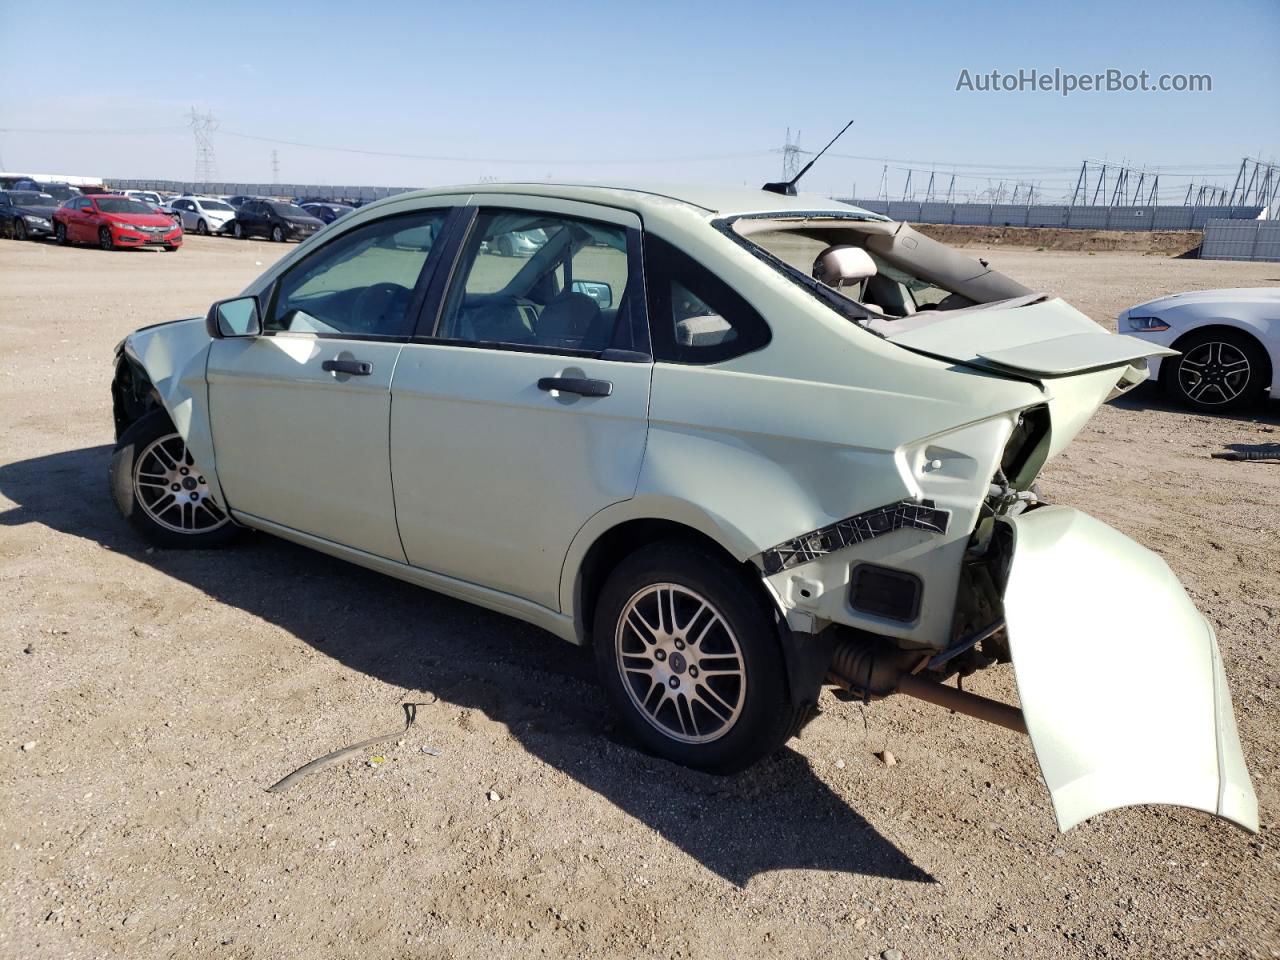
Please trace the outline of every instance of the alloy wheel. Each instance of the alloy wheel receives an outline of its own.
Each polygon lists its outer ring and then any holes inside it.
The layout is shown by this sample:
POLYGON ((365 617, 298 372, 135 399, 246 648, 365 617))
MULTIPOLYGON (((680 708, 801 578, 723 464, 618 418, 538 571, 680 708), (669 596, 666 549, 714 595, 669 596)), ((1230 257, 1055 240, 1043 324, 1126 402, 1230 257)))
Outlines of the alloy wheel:
POLYGON ((134 462, 133 482, 136 499, 148 517, 164 529, 180 534, 200 534, 216 530, 230 521, 228 515, 212 498, 206 479, 200 472, 180 434, 172 433, 159 438, 147 445, 134 462))
POLYGON ((15 240, 24 241, 27 239, 27 233, 24 221, 20 218, 15 218, 13 225, 13 235, 15 240))
POLYGON ((1252 366, 1246 354, 1232 343, 1221 341, 1209 341, 1194 348, 1182 356, 1177 373, 1178 387, 1189 400, 1205 406, 1215 406, 1236 400, 1247 389, 1252 373, 1252 366))
POLYGON ((106 226, 99 229, 99 244, 101 249, 109 251, 113 249, 113 239, 110 230, 106 226))
POLYGON ((278 226, 272 228, 271 237, 274 242, 282 242, 284 238, 282 229, 278 226))
POLYGON ((200 235, 207 235, 209 232, 208 227, 204 219, 198 221, 196 232, 200 235))
POLYGON ((684 743, 709 743, 727 734, 741 715, 747 692, 746 666, 742 647, 724 616, 704 596, 675 582, 648 585, 631 597, 618 620, 614 643, 618 669, 627 695, 642 716, 665 736, 684 743))

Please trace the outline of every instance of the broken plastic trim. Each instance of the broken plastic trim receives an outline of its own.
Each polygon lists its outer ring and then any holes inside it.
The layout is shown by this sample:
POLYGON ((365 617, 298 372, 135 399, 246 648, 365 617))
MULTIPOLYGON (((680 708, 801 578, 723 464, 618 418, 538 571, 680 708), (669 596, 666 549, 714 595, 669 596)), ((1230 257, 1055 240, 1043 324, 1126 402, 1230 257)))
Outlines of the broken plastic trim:
POLYGON ((950 511, 936 508, 933 501, 925 500, 920 502, 904 501, 884 506, 837 522, 784 542, 764 551, 761 556, 765 574, 770 575, 792 568, 853 544, 861 543, 903 528, 919 529, 945 535, 949 525, 950 511))

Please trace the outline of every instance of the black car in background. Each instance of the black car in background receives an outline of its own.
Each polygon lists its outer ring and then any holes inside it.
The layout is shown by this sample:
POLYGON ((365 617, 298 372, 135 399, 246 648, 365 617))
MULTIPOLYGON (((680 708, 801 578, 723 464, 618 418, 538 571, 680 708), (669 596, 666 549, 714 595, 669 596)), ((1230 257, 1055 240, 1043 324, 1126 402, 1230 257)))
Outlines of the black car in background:
POLYGON ((34 239, 53 235, 52 216, 59 203, 50 194, 35 191, 8 190, 0 192, 0 233, 16 240, 34 239))
POLYGON ((73 197, 81 195, 82 191, 78 188, 64 183, 52 182, 43 183, 27 179, 16 182, 12 189, 17 191, 41 193, 51 196, 55 201, 55 206, 60 205, 73 197))
POLYGON ((248 199, 238 208, 232 227, 233 235, 240 240, 256 236, 267 237, 276 242, 282 242, 291 239, 304 240, 323 227, 324 223, 301 208, 289 202, 254 199, 248 199))
POLYGON ((226 202, 234 208, 238 210, 245 202, 259 198, 248 195, 236 195, 228 198, 226 202))
POLYGON ((300 205, 302 209, 327 225, 353 211, 354 207, 348 205, 330 202, 309 202, 300 205))

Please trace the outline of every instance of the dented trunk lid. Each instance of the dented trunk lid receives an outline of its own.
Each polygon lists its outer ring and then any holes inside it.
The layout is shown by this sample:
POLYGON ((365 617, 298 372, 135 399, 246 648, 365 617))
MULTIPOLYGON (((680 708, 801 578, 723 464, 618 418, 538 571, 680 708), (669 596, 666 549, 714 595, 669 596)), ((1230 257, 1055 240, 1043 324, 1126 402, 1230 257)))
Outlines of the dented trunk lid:
POLYGON ((903 319, 877 323, 875 329, 899 346, 940 359, 1039 380, 1076 375, 1109 368, 1123 368, 1149 356, 1173 355, 1177 352, 1133 337, 1113 334, 1059 298, 1034 295, 952 311, 924 311, 903 319))

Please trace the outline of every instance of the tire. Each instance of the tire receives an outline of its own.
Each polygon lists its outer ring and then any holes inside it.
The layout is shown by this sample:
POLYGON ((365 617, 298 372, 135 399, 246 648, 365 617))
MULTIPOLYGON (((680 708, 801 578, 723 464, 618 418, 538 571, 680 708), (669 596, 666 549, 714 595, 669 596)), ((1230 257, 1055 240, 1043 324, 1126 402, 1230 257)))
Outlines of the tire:
POLYGON ((98 236, 100 248, 105 251, 110 251, 114 250, 114 243, 111 234, 110 229, 106 227, 100 227, 98 236))
POLYGON ((508 257, 514 256, 513 242, 509 236, 505 235, 498 239, 497 245, 497 252, 499 256, 508 257))
POLYGON ((247 233, 239 221, 235 221, 233 224, 233 236, 237 239, 247 239, 248 237, 247 233))
POLYGON ((209 229, 205 219, 200 219, 197 224, 196 231, 197 235, 206 236, 209 234, 209 229))
POLYGON ((54 227, 55 237, 55 241, 60 245, 67 246, 70 242, 67 235, 66 225, 61 222, 56 222, 54 227))
POLYGON ((208 490, 182 439, 163 410, 153 410, 130 426, 115 447, 109 470, 111 493, 122 514, 146 542, 155 546, 179 549, 203 549, 220 547, 234 540, 241 532, 218 503, 208 496, 208 490))
POLYGON ((272 241, 278 243, 283 242, 285 238, 282 228, 277 225, 272 227, 270 235, 272 241))
POLYGON ((1229 329, 1218 328, 1195 331, 1178 341, 1176 348, 1182 352, 1179 356, 1166 358, 1161 365, 1161 383, 1167 393, 1193 409, 1204 412, 1228 412, 1259 404, 1270 382, 1271 372, 1268 357, 1257 341, 1245 333, 1229 329))
POLYGON ((26 241, 28 238, 25 222, 19 217, 13 219, 12 233, 13 239, 17 241, 26 241))
POLYGON ((800 727, 812 711, 788 703, 784 661, 772 614, 739 574, 710 553, 685 543, 665 542, 644 547, 624 560, 610 575, 599 596, 594 622, 594 648, 601 681, 625 727, 646 749, 675 763, 715 773, 740 771, 777 750, 800 727))
POLYGON ((163 249, 166 252, 174 252, 178 250, 178 246, 174 245, 165 245, 163 249))

